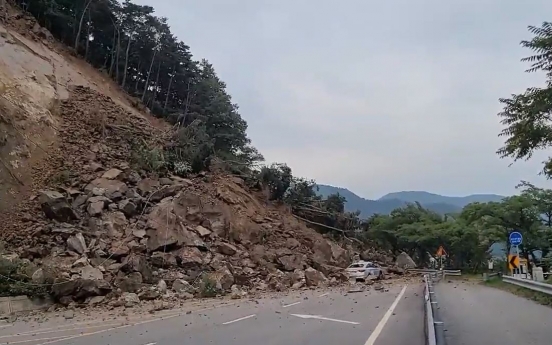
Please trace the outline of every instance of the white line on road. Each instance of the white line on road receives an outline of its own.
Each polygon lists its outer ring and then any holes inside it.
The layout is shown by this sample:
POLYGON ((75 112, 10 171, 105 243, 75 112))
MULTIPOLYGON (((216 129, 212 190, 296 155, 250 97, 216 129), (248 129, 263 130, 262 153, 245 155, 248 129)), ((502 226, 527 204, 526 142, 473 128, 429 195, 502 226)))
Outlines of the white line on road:
POLYGON ((331 318, 327 318, 319 315, 312 315, 294 314, 290 314, 290 315, 302 318, 309 319, 316 319, 344 323, 358 325, 361 323, 349 321, 336 319, 331 318))
POLYGON ((154 345, 158 344, 155 342, 151 342, 153 343, 144 344, 147 345, 154 345))
POLYGON ((367 340, 364 345, 374 345, 375 342, 393 313, 400 300, 404 294, 406 290, 408 285, 405 285, 402 289, 399 294, 384 315, 370 336, 367 340))
MULTIPOLYGON (((156 321, 165 320, 171 319, 176 317, 183 316, 182 312, 177 314, 169 315, 153 319, 151 319, 135 323, 111 328, 97 331, 93 332, 85 333, 56 340, 46 342, 36 345, 45 345, 55 343, 64 340, 69 340, 82 337, 99 334, 114 330, 151 323, 156 321)), ((221 306, 222 305, 217 305, 219 306, 208 307, 191 311, 195 313, 203 311, 211 310, 221 306)), ((234 305, 237 303, 228 303, 223 306, 229 306, 234 305)), ((35 341, 41 341, 47 339, 38 339, 35 341)))
POLYGON ((240 318, 230 321, 223 323, 223 325, 227 325, 230 324, 244 320, 251 318, 256 316, 256 314, 251 314, 253 315, 250 315, 240 318))
POLYGON ((318 296, 319 297, 323 297, 329 295, 329 293, 325 293, 318 296))
POLYGON ((283 305, 282 308, 285 308, 296 305, 302 303, 300 302, 294 302, 296 303, 286 304, 288 305, 283 305))

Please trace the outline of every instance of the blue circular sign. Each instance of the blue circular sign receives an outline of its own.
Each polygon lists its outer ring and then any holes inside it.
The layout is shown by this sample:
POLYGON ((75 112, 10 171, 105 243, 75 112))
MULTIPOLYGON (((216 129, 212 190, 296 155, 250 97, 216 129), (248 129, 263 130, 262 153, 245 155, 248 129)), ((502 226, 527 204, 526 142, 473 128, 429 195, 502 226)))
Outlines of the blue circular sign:
POLYGON ((521 233, 516 231, 512 232, 511 232, 509 236, 509 241, 511 245, 515 245, 516 246, 521 244, 523 238, 521 233))

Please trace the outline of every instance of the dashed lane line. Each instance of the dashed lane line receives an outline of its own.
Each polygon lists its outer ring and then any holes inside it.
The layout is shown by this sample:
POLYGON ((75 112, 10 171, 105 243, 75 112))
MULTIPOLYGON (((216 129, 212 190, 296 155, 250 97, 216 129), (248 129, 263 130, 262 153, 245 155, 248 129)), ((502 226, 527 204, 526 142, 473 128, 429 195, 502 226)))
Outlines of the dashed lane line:
POLYGON ((302 303, 300 302, 295 302, 290 304, 284 305, 283 304, 282 308, 285 308, 293 306, 302 303))
POLYGON ((406 290, 408 285, 405 285, 402 289, 399 294, 384 315, 370 336, 367 340, 364 345, 373 345, 381 333, 384 327, 390 318, 394 311, 404 294, 406 290))
POLYGON ((317 297, 321 297, 319 298, 324 297, 328 295, 329 295, 329 293, 325 293, 320 295, 317 297))
MULTIPOLYGON (((51 344, 65 340, 70 340, 82 337, 104 333, 110 331, 126 328, 133 326, 137 326, 150 323, 157 321, 170 319, 184 315, 182 313, 178 313, 178 314, 156 318, 135 323, 116 327, 77 335, 73 336, 66 337, 62 339, 54 340, 41 343, 36 345, 44 345, 51 344)), ((198 312, 210 310, 217 308, 217 306, 212 306, 214 307, 209 307, 192 311, 194 312, 198 312)), ((223 306, 229 306, 234 305, 237 303, 228 303, 223 306)))
POLYGON ((256 315, 257 314, 254 314, 250 315, 240 318, 230 321, 223 323, 223 325, 226 325, 241 321, 251 318, 255 317, 256 315))

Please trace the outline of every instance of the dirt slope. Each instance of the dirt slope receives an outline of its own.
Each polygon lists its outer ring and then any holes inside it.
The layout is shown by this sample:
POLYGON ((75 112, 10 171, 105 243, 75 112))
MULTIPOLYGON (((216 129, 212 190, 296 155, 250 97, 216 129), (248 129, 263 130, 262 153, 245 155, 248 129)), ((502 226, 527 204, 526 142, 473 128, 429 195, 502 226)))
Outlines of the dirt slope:
MULTIPOLYGON (((131 106, 132 101, 106 78, 67 53, 52 40, 47 31, 35 25, 31 18, 14 13, 0 29, 0 237, 6 244, 3 258, 25 263, 30 286, 47 287, 57 300, 66 305, 87 302, 131 306, 141 301, 161 298, 186 299, 195 296, 211 296, 230 291, 235 299, 249 292, 337 284, 344 279, 341 270, 352 260, 352 247, 329 240, 296 219, 284 209, 269 205, 248 189, 240 178, 213 172, 206 172, 187 179, 175 176, 153 176, 133 167, 133 144, 140 141, 153 148, 165 144, 172 134, 167 126, 131 106)), ((386 260, 383 256, 375 254, 373 259, 386 260)))

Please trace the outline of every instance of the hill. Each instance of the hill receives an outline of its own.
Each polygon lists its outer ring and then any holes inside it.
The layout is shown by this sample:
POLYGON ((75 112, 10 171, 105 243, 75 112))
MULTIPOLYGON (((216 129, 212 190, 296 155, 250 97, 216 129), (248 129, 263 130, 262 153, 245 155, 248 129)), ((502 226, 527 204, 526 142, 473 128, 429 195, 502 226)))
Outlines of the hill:
POLYGON ((345 188, 337 187, 326 185, 318 185, 318 193, 323 196, 338 193, 347 199, 346 208, 349 211, 361 210, 361 216, 365 218, 377 213, 382 214, 389 214, 392 210, 403 206, 407 203, 419 202, 423 206, 438 213, 442 214, 460 211, 465 205, 474 202, 484 202, 499 201, 504 197, 493 194, 476 194, 463 197, 449 197, 423 191, 406 191, 391 193, 385 195, 379 199, 373 200, 363 198, 345 188))

